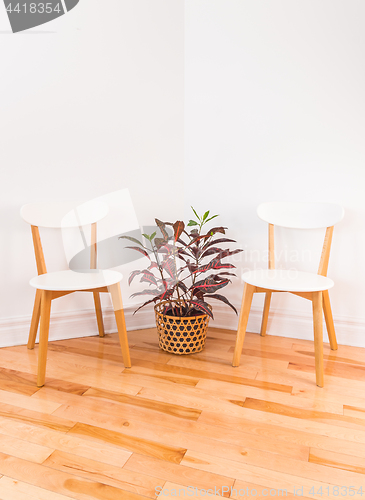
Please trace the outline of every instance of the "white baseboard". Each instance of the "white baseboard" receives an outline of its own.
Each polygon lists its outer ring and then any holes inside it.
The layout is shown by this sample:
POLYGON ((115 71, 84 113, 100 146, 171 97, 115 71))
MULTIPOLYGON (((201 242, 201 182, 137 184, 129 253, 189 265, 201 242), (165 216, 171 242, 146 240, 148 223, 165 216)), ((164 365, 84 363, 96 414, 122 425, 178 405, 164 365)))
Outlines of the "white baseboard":
MULTIPOLYGON (((98 335, 97 323, 94 309, 84 309, 86 310, 67 311, 63 313, 55 313, 51 314, 49 340, 58 340, 98 335)), ((30 315, 29 316, 13 317, 2 319, 0 317, 0 347, 5 347, 19 345, 23 345, 27 343, 31 319, 30 315)), ((126 321, 127 330, 135 330, 143 328, 155 327, 154 315, 153 311, 144 310, 139 311, 138 315, 133 315, 134 307, 124 309, 126 321)), ((117 332, 113 309, 109 308, 103 308, 103 315, 105 331, 107 333, 117 332)))
MULTIPOLYGON (((311 313, 298 312, 294 312, 282 309, 270 309, 267 331, 269 335, 305 340, 313 340, 313 321, 311 313)), ((365 319, 354 320, 354 318, 334 316, 336 336, 338 344, 365 348, 365 319)), ((219 304, 214 304, 214 311, 215 320, 210 322, 210 326, 227 329, 236 330, 238 326, 238 318, 232 310, 226 306, 219 304)), ((262 308, 252 307, 250 312, 247 331, 260 333, 262 314, 262 308)), ((328 342, 327 330, 324 323, 324 341, 328 342)), ((234 303, 235 307, 239 312, 240 304, 234 303)))
MULTIPOLYGON (((57 340, 98 335, 95 313, 94 309, 86 309, 52 314, 49 338, 53 340, 57 340)), ((268 327, 268 334, 296 339, 313 340, 312 315, 301 312, 291 312, 286 310, 272 309, 269 316, 268 327)), ((27 343, 29 329, 31 317, 27 316, 0 319, 0 347, 23 345, 27 343)), ((337 340, 339 344, 365 348, 365 319, 360 320, 344 317, 334 317, 337 340)), ((126 319, 127 331, 155 327, 153 310, 149 308, 144 309, 133 315, 134 308, 128 307, 124 310, 126 319)), ((237 330, 238 318, 231 309, 222 304, 214 304, 214 311, 215 319, 210 321, 210 326, 223 329, 237 330)), ((247 331, 260 332, 262 309, 253 307, 250 313, 247 331)), ((106 333, 116 332, 115 320, 112 308, 103 308, 103 315, 106 333)), ((324 340, 328 342, 325 326, 324 328, 324 340)), ((238 311, 239 304, 235 304, 238 311)))

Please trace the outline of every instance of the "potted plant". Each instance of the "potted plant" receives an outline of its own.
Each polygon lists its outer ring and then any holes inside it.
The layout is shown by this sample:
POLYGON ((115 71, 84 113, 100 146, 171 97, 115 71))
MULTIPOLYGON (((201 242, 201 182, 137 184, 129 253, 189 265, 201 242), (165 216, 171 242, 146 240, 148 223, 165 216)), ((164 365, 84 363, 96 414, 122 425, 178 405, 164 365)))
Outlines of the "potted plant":
POLYGON ((144 243, 130 236, 122 236, 139 246, 127 247, 139 252, 148 259, 148 265, 145 269, 132 271, 129 278, 129 286, 138 275, 141 283, 148 283, 148 288, 132 294, 131 297, 146 295, 152 297, 138 307, 134 313, 148 304, 155 303, 154 307, 160 347, 166 351, 177 354, 187 354, 199 352, 204 348, 209 318, 214 318, 210 300, 214 299, 225 303, 237 313, 235 308, 226 297, 217 292, 231 283, 229 277, 237 275, 227 270, 235 268, 234 264, 221 262, 224 258, 243 251, 239 249, 232 250, 222 249, 219 245, 236 241, 220 235, 225 234, 226 228, 221 226, 206 230, 205 226, 218 216, 210 216, 210 210, 200 217, 192 207, 196 219, 190 219, 186 227, 183 221, 172 223, 155 220, 161 235, 157 236, 156 231, 151 234, 143 234, 144 243))

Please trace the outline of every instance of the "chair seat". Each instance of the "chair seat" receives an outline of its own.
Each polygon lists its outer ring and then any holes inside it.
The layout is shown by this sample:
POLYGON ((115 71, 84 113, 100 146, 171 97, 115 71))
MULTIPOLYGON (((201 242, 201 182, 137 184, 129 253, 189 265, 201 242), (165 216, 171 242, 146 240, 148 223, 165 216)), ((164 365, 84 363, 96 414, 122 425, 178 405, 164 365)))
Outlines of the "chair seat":
POLYGON ((334 282, 329 278, 313 273, 301 272, 293 270, 274 269, 276 270, 256 270, 247 272, 242 275, 242 280, 250 285, 275 291, 300 292, 314 292, 328 290, 334 286, 334 282))
POLYGON ((104 287, 113 285, 120 282, 122 279, 122 274, 116 271, 108 270, 88 270, 84 272, 81 271, 77 272, 70 270, 64 270, 66 271, 53 272, 37 276, 30 280, 30 285, 40 290, 57 291, 79 291, 104 287))

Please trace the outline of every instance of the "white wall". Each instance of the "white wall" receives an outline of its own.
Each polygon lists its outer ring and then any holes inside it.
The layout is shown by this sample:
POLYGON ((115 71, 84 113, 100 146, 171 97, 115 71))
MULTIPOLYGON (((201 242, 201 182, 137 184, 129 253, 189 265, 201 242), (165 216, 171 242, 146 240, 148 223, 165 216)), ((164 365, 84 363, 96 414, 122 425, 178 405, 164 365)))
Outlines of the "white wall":
MULTIPOLYGON (((188 218, 191 203, 199 212, 208 209, 221 214, 220 222, 230 228, 229 232, 246 251, 236 261, 239 271, 265 265, 266 225, 256 218, 256 205, 265 200, 316 200, 341 202, 346 208, 345 220, 336 227, 329 274, 337 283, 331 294, 338 336, 341 343, 365 346, 365 315, 363 308, 365 202, 364 197, 364 35, 362 23, 365 12, 363 1, 233 0, 83 0, 68 14, 39 28, 13 36, 4 9, 0 8, 0 177, 0 345, 26 342, 34 293, 27 282, 36 273, 29 228, 19 218, 19 206, 32 200, 73 198, 90 199, 128 186, 140 224, 152 224, 154 216, 169 220, 180 218, 184 206, 188 218)), ((96 333, 91 300, 79 295, 62 299, 53 306, 51 337, 96 333)), ((269 332, 292 337, 312 338, 310 304, 295 297, 274 297, 269 332)), ((317 231, 294 236, 285 248, 289 253, 307 243, 311 253, 304 255, 304 269, 316 269, 319 254, 314 251, 324 235, 317 231)), ((237 318, 226 306, 216 307, 216 325, 237 328, 237 318)), ((126 319, 129 327, 145 326, 152 320, 150 311, 126 319)), ((258 331, 262 299, 255 300, 248 329, 258 331)), ((239 307, 243 285, 238 278, 227 294, 239 307)), ((130 306, 128 286, 122 282, 124 302, 130 306)), ((107 310, 107 328, 115 329, 111 311, 107 310)), ((51 247, 53 261, 60 248, 51 247)), ((278 232, 278 243, 283 242, 284 231, 278 232)))
MULTIPOLYGON (((1 67, 0 90, 0 252, 0 344, 25 342, 32 308, 34 292, 27 283, 36 272, 29 227, 19 217, 20 205, 31 201, 61 199, 89 199, 120 189, 129 188, 140 224, 152 224, 154 217, 167 218, 178 217, 183 203, 183 191, 175 188, 178 182, 182 187, 183 142, 183 0, 156 0, 82 0, 71 12, 55 21, 26 32, 12 35, 4 7, 0 6, 0 53, 1 67)), ((69 311, 92 308, 92 299, 79 294, 56 301, 53 307, 55 321, 67 318, 63 311, 69 311)), ((130 291, 124 279, 123 295, 127 304, 130 291)), ((95 321, 91 320, 90 327, 96 331, 95 321)), ((78 324, 79 334, 86 331, 78 324)))
MULTIPOLYGON (((364 278, 365 274, 365 196, 365 98, 365 33, 363 27, 365 4, 360 0, 345 3, 341 0, 275 0, 187 0, 185 18, 185 140, 186 206, 192 204, 201 211, 209 209, 222 215, 221 222, 230 228, 230 235, 236 238, 245 251, 238 263, 239 270, 267 266, 264 257, 267 241, 267 226, 256 217, 256 206, 263 201, 288 200, 311 200, 337 202, 344 205, 346 212, 345 219, 336 227, 328 275, 336 281, 331 296, 339 342, 346 344, 365 346, 364 278)), ((301 299, 277 294, 273 299, 269 332, 292 337, 312 338, 310 303, 301 299)), ((305 256, 304 269, 316 270, 319 258, 316 245, 321 245, 323 234, 317 231, 291 237, 288 252, 308 243, 311 257, 305 256)), ((259 331, 262 297, 257 296, 249 324, 249 330, 259 331)), ((236 306, 240 304, 243 284, 237 279, 228 294, 236 306)), ((229 311, 215 323, 235 328, 238 320, 229 311)), ((279 242, 283 242, 284 230, 278 233, 279 242)))

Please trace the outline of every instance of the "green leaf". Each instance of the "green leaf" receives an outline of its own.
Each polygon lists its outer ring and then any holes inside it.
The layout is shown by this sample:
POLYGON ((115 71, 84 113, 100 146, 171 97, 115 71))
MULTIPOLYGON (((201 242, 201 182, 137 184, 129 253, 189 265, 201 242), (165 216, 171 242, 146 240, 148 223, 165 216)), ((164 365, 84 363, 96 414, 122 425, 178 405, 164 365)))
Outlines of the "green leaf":
POLYGON ((215 215, 211 217, 204 222, 206 223, 219 216, 220 215, 215 215))
POLYGON ((208 209, 207 213, 206 211, 203 217, 203 221, 205 221, 207 218, 210 212, 208 209))
POLYGON ((189 220, 189 224, 188 222, 187 226, 191 226, 198 225, 198 224, 197 222, 193 220, 189 220))
POLYGON ((149 235, 144 233, 142 233, 142 237, 143 236, 148 240, 150 241, 151 239, 149 235))
POLYGON ((153 232, 150 237, 150 240, 151 242, 156 235, 156 232, 153 232))
POLYGON ((200 218, 192 206, 191 207, 194 213, 198 220, 202 220, 200 218))

